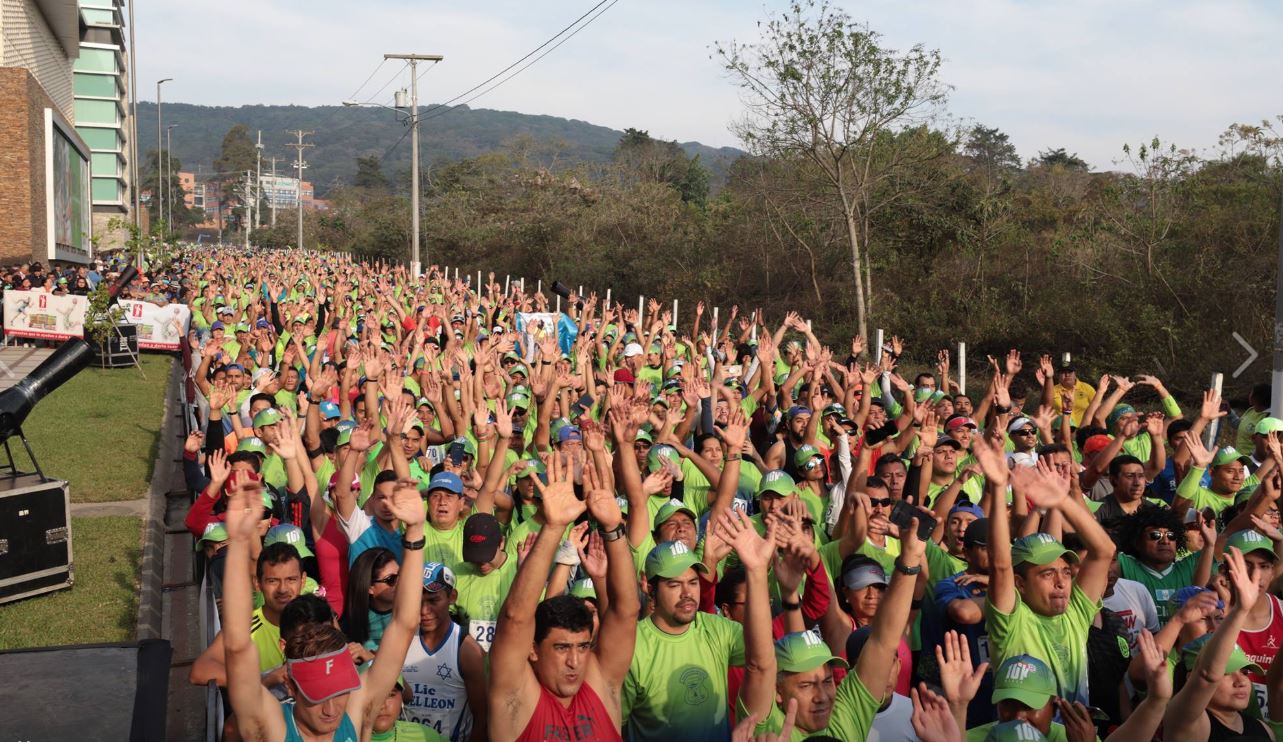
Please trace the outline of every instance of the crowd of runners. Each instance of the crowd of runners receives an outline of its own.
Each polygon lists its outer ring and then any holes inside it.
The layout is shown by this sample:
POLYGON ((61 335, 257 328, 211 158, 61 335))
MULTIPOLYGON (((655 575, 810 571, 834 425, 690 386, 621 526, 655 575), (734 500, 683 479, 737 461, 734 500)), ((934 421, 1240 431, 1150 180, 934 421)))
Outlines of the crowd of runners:
POLYGON ((195 499, 186 520, 220 600, 221 632, 191 667, 191 681, 226 688, 225 740, 795 740, 1275 740, 1283 714, 1283 638, 1280 419, 1269 417, 1270 387, 1253 388, 1249 409, 1229 414, 1214 392, 1182 407, 1154 376, 1085 378, 1049 355, 1011 350, 962 395, 944 351, 932 370, 901 365, 901 340, 874 349, 860 336, 827 347, 804 318, 731 308, 718 327, 702 303, 679 324, 659 302, 631 309, 571 292, 560 302, 518 282, 460 281, 433 267, 423 276, 339 254, 191 249, 176 260, 191 313, 192 379, 201 396, 201 430, 187 438, 184 470, 195 499), (1220 426, 1226 446, 1205 445, 1207 426, 1220 426))

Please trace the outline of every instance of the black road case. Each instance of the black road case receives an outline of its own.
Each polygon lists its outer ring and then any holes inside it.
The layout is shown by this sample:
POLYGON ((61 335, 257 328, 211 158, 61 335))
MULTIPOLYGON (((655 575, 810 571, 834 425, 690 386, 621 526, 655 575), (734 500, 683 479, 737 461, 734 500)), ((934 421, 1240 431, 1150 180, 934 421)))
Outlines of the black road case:
POLYGON ((70 515, 69 489, 66 481, 56 480, 41 481, 37 475, 24 475, 16 478, 0 477, 0 604, 72 586, 74 578, 70 515))

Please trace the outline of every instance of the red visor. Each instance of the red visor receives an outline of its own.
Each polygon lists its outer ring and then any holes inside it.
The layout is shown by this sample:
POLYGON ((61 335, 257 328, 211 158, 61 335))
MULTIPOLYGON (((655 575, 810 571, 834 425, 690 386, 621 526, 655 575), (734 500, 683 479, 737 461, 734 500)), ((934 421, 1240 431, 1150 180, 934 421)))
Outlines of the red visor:
POLYGON ((361 682, 356 668, 348 649, 345 647, 330 653, 310 658, 286 660, 287 671, 300 693, 309 703, 317 704, 334 697, 351 692, 361 687, 361 682))

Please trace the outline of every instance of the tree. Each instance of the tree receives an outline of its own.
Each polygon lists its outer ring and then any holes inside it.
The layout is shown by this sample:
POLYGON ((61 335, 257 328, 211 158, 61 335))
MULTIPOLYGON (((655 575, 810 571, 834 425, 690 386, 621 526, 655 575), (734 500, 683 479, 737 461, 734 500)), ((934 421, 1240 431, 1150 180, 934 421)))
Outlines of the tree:
POLYGON ((705 204, 709 190, 709 173, 699 160, 699 156, 689 157, 675 141, 666 141, 654 139, 644 130, 628 128, 621 137, 613 154, 614 161, 623 167, 626 173, 645 182, 666 184, 676 189, 685 203, 705 204))
POLYGON ((377 156, 356 157, 357 169, 353 183, 354 187, 380 190, 388 190, 389 182, 381 169, 381 159, 377 156))
POLYGON ((220 223, 223 209, 241 204, 244 186, 245 173, 256 169, 256 149, 254 141, 250 138, 248 128, 242 124, 236 124, 230 128, 223 138, 220 156, 213 162, 219 187, 219 213, 220 223))
POLYGON ((749 112, 734 130, 754 154, 782 158, 805 157, 814 163, 831 196, 838 201, 850 252, 850 266, 854 280, 858 331, 866 336, 872 305, 872 266, 869 254, 873 216, 879 207, 904 195, 893 187, 897 173, 952 151, 931 146, 932 137, 903 138, 886 136, 896 131, 916 129, 936 121, 947 98, 947 87, 939 81, 940 53, 917 45, 902 54, 882 46, 880 36, 865 26, 858 25, 844 12, 810 0, 794 0, 788 11, 767 21, 760 40, 755 44, 717 43, 716 51, 747 97, 749 112))
POLYGON ((1077 153, 1068 154, 1064 147, 1040 151, 1037 157, 1032 161, 1030 165, 1051 168, 1059 166, 1066 170, 1087 172, 1090 168, 1087 162, 1078 157, 1077 153))
POLYGON ((1012 170, 1021 168, 1021 160, 1014 146, 1010 143, 1008 135, 995 128, 986 127, 977 123, 971 130, 963 149, 963 153, 974 161, 976 165, 994 173, 1006 170, 1012 170))

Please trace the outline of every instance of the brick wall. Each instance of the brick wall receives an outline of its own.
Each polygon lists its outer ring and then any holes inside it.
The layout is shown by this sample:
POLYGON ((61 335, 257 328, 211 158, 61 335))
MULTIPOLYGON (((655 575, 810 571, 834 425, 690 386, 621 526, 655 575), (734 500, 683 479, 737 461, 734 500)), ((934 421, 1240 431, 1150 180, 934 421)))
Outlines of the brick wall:
POLYGON ((69 122, 75 124, 72 61, 59 43, 42 15, 30 0, 0 0, 0 27, 3 31, 3 39, 0 43, 0 66, 28 68, 58 109, 69 122))
POLYGON ((0 192, 0 243, 0 263, 11 264, 32 260, 33 255, 44 263, 48 253, 45 172, 44 108, 55 106, 35 78, 24 68, 0 68, 0 130, 6 135, 0 138, 0 192))

